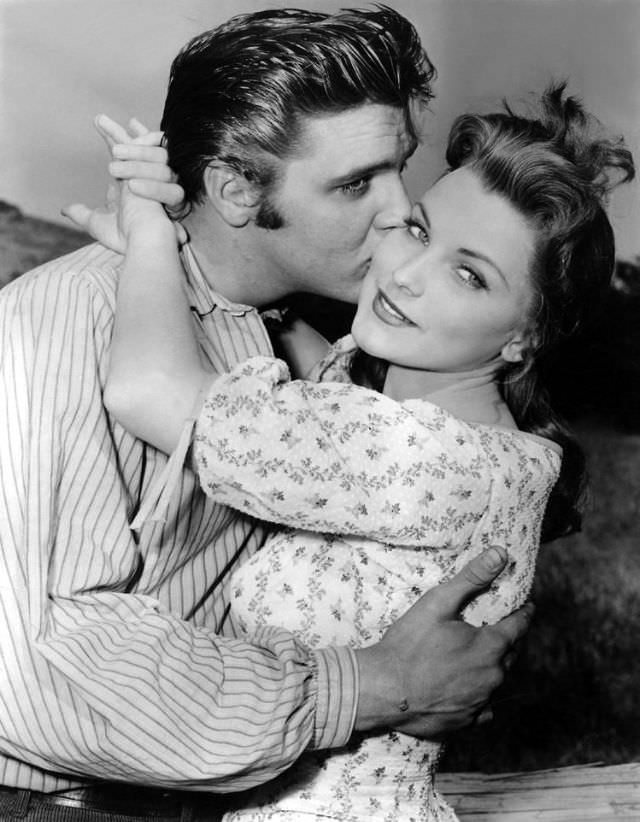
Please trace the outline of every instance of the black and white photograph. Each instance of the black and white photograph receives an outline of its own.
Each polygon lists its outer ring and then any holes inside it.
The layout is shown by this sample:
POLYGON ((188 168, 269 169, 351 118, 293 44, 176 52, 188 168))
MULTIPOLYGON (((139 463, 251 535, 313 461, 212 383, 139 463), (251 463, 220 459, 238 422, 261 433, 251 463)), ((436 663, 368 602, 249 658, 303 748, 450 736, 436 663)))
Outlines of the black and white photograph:
POLYGON ((0 820, 59 822, 607 822, 640 819, 640 184, 640 1, 618 0, 0 0, 0 820))

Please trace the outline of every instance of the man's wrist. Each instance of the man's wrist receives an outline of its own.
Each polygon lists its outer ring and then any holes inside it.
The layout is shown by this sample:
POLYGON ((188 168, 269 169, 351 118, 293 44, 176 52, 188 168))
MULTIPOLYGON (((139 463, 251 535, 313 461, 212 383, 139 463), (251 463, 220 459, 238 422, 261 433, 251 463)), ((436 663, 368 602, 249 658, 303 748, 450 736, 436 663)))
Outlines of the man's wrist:
POLYGON ((400 692, 395 668, 390 662, 387 653, 383 652, 378 643, 370 646, 354 650, 359 673, 359 686, 358 703, 355 720, 354 729, 358 731, 369 731, 385 728, 391 728, 401 723, 408 706, 405 695, 400 692))

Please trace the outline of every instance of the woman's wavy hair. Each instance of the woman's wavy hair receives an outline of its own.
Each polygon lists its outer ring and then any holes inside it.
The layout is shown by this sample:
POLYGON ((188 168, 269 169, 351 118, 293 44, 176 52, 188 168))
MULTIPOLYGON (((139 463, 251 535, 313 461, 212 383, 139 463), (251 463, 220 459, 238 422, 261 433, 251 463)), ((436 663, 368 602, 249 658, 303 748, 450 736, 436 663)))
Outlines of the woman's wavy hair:
POLYGON ((426 104, 433 96, 431 84, 436 75, 413 25, 400 14, 384 5, 367 10, 348 9, 332 14, 294 9, 270 10, 235 16, 223 25, 195 37, 181 51, 172 64, 162 123, 170 163, 185 191, 187 207, 204 199, 203 172, 214 160, 230 167, 269 194, 277 178, 275 158, 291 158, 299 148, 303 118, 339 112, 367 103, 390 105, 404 110, 408 132, 415 140, 414 104, 426 104))
MULTIPOLYGON (((528 324, 528 344, 521 363, 505 363, 498 375, 501 393, 520 429, 553 440, 563 448, 562 468, 545 513, 542 537, 545 541, 579 530, 586 478, 584 453, 562 418, 554 410, 548 386, 557 367, 563 341, 583 327, 608 294, 615 264, 613 231, 604 209, 608 193, 617 184, 634 178, 633 158, 620 139, 603 136, 598 122, 587 114, 578 100, 565 94, 565 83, 554 84, 545 91, 534 114, 518 115, 505 103, 501 112, 484 115, 468 114, 458 118, 451 129, 446 156, 449 170, 467 166, 479 176, 487 190, 503 196, 523 215, 536 234, 531 276, 534 293, 528 324)), ((366 364, 361 354, 353 364, 353 379, 378 387, 385 366, 379 361, 366 364)))

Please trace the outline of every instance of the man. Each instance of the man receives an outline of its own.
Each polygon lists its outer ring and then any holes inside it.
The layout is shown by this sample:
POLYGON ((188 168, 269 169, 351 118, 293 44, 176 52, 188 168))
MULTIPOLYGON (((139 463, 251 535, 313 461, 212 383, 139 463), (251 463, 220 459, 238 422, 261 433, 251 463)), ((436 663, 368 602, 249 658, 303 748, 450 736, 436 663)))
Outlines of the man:
MULTIPOLYGON (((227 635, 225 582, 236 564, 261 546, 266 528, 207 499, 187 471, 163 521, 134 534, 128 525, 166 465, 165 456, 129 435, 109 418, 102 401, 120 256, 93 245, 25 276, 0 293, 2 332, 0 446, 2 450, 0 720, 0 809, 47 818, 84 819, 88 810, 169 818, 199 813, 212 820, 223 809, 213 796, 198 807, 181 793, 159 794, 155 787, 220 793, 241 790, 271 778, 291 764, 305 748, 344 746, 353 731, 393 728, 424 737, 465 725, 479 715, 501 677, 501 660, 527 625, 526 609, 492 628, 475 629, 458 620, 460 607, 504 567, 504 557, 482 557, 455 579, 428 594, 375 645, 365 649, 328 648, 312 653, 286 632, 271 626, 247 642, 227 635), (112 782, 148 785, 151 789, 112 789, 112 782)), ((203 356, 221 373, 246 357, 273 351, 258 309, 297 291, 353 300, 375 244, 386 230, 403 222, 410 208, 400 174, 417 141, 410 108, 428 99, 433 70, 410 23, 389 9, 328 15, 306 12, 266 12, 237 18, 193 40, 174 61, 163 119, 170 161, 186 193, 184 265, 203 356)))

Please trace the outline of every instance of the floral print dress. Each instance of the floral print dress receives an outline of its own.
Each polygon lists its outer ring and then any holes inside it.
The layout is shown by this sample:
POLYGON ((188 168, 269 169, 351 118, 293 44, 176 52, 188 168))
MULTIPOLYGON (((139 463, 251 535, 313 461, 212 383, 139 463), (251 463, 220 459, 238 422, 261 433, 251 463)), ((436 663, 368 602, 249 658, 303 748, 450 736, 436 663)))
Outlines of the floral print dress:
MULTIPOLYGON (((426 590, 447 579, 490 543, 504 545, 512 560, 493 586, 466 609, 465 618, 475 624, 495 622, 524 603, 530 590, 544 509, 561 464, 558 452, 541 440, 516 431, 463 422, 425 400, 394 401, 376 392, 350 385, 346 369, 354 342, 345 337, 312 375, 321 382, 290 381, 285 364, 263 356, 251 359, 213 383, 197 422, 193 446, 194 461, 204 490, 221 502, 282 526, 257 553, 234 573, 230 585, 231 614, 237 629, 250 635, 261 625, 276 625, 293 631, 309 646, 372 644, 426 590)), ((225 815, 226 822, 317 820, 401 822, 455 820, 455 814, 433 788, 440 745, 394 732, 355 740, 346 749, 308 753, 279 778, 244 795, 238 809, 225 815)))

